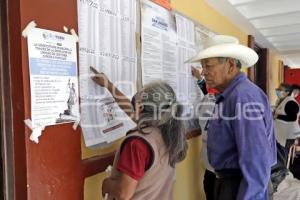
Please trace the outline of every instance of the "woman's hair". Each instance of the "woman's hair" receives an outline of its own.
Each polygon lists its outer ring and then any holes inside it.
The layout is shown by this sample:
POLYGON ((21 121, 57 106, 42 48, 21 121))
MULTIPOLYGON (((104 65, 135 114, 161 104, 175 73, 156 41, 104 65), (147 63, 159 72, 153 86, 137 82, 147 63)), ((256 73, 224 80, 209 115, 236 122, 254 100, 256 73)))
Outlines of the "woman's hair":
POLYGON ((138 122, 138 129, 142 134, 148 134, 141 129, 146 126, 151 126, 158 127, 161 131, 162 137, 167 149, 167 151, 169 154, 169 162, 170 166, 175 167, 176 163, 181 161, 185 158, 187 149, 187 145, 185 133, 183 123, 179 118, 182 112, 182 105, 178 104, 176 100, 176 95, 172 88, 166 83, 161 81, 158 81, 147 84, 142 91, 135 96, 135 100, 140 97, 140 105, 143 106, 143 111, 140 115, 138 122))
POLYGON ((300 86, 297 84, 292 84, 292 86, 293 90, 297 90, 295 89, 300 90, 300 86))
POLYGON ((287 92, 288 92, 288 96, 290 96, 291 95, 293 91, 293 87, 290 85, 285 83, 281 83, 279 87, 280 88, 281 88, 287 92))

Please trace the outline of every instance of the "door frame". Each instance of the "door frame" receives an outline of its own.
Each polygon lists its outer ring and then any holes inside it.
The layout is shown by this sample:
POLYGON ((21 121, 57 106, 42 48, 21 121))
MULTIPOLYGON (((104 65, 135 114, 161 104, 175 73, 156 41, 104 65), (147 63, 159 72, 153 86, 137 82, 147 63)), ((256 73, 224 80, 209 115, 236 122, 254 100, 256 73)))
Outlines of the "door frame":
POLYGON ((1 128, 1 152, 3 160, 3 185, 4 199, 6 200, 27 199, 27 174, 25 137, 24 112, 24 97, 23 82, 22 59, 21 28, 21 22, 20 1, 0 0, 0 30, 1 34, 0 39, 0 86, 1 128))
MULTIPOLYGON (((251 81, 255 83, 256 81, 255 76, 256 70, 255 66, 251 66, 253 67, 249 67, 247 73, 248 71, 248 76, 251 81)), ((255 46, 255 39, 252 35, 248 35, 248 47, 254 50, 255 46)))
POLYGON ((255 42, 255 38, 251 35, 248 35, 248 47, 251 48, 258 54, 259 58, 258 62, 252 67, 248 68, 248 75, 249 79, 257 85, 267 94, 269 94, 269 84, 268 80, 269 68, 269 50, 266 48, 261 47, 260 45, 255 42))
POLYGON ((1 139, 1 173, 1 184, 0 199, 14 199, 14 182, 13 147, 13 111, 12 107, 11 84, 10 70, 9 59, 9 52, 8 31, 7 8, 7 1, 5 0, 0 2, 0 104, 1 118, 0 122, 1 134, 0 141, 1 139))

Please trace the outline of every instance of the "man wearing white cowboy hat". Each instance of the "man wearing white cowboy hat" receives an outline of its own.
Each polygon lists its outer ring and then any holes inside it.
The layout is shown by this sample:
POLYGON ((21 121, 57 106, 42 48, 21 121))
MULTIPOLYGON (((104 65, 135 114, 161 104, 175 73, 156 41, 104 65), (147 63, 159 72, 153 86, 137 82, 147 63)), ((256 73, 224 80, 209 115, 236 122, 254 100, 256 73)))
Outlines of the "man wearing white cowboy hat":
POLYGON ((271 167, 276 163, 276 142, 274 132, 271 108, 266 95, 243 74, 240 70, 241 66, 249 67, 254 65, 258 59, 258 55, 251 49, 245 46, 239 44, 238 40, 234 37, 222 35, 216 35, 206 41, 204 50, 200 51, 195 57, 186 62, 201 62, 203 69, 202 73, 208 87, 218 90, 220 93, 216 98, 216 104, 213 116, 208 122, 206 126, 208 134, 207 143, 208 159, 215 171, 217 178, 214 191, 214 200, 233 200, 237 199, 242 200, 268 200, 268 185, 270 178, 271 167))

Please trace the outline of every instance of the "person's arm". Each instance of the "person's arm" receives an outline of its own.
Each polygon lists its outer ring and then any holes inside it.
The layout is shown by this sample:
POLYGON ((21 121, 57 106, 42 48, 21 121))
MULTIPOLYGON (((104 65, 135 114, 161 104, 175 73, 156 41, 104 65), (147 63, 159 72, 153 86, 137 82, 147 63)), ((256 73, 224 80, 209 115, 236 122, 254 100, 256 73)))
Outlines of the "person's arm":
POLYGON ((99 85, 106 88, 112 95, 120 107, 127 115, 133 119, 134 115, 134 112, 133 107, 129 99, 117 88, 113 85, 104 73, 99 73, 95 68, 91 67, 90 66, 90 70, 95 74, 91 76, 91 78, 92 80, 99 85))
POLYGON ((202 71, 202 69, 199 69, 192 67, 192 76, 194 76, 197 80, 197 84, 199 88, 200 88, 204 95, 206 95, 208 93, 205 80, 203 76, 201 75, 202 71))
POLYGON ((208 94, 208 89, 207 91, 206 83, 204 79, 200 80, 197 80, 197 84, 198 86, 201 90, 204 95, 208 94))
POLYGON ((103 195, 108 192, 110 198, 114 198, 123 200, 131 199, 136 189, 139 180, 141 180, 147 170, 151 167, 153 160, 154 153, 153 155, 150 145, 143 139, 138 137, 131 137, 133 138, 126 139, 122 145, 120 154, 119 159, 116 165, 116 170, 118 170, 120 174, 116 177, 110 178, 105 179, 102 186, 102 191, 103 195))
POLYGON ((286 115, 277 115, 277 119, 284 120, 282 121, 290 122, 297 121, 298 114, 299 110, 299 106, 296 102, 292 101, 289 101, 285 106, 285 111, 286 115))
POLYGON ((254 199, 259 200, 266 200, 268 193, 267 188, 270 178, 271 168, 274 149, 277 147, 272 148, 268 138, 272 136, 273 133, 270 127, 268 129, 265 123, 271 123, 272 125, 271 116, 271 112, 267 115, 270 119, 266 122, 264 118, 264 109, 268 111, 265 107, 263 108, 257 105, 246 103, 241 103, 242 112, 238 115, 240 118, 233 120, 233 126, 238 154, 239 165, 243 175, 238 192, 237 199, 250 200, 254 199))
POLYGON ((121 173, 118 177, 114 178, 107 178, 103 181, 102 188, 102 194, 103 196, 107 193, 111 199, 120 200, 130 200, 134 194, 135 191, 138 184, 138 181, 123 173, 121 173))

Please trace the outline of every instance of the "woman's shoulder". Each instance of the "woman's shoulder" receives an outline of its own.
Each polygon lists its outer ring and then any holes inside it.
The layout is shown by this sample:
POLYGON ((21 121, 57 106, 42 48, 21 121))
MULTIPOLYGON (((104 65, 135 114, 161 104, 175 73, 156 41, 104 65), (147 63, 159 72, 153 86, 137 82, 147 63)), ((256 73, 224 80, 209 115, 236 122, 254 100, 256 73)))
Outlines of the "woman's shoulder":
POLYGON ((161 132, 159 128, 157 127, 148 127, 150 126, 139 129, 135 129, 128 132, 126 136, 125 140, 128 138, 132 138, 136 137, 137 138, 141 138, 145 140, 151 144, 156 143, 158 142, 156 141, 161 139, 161 132))

